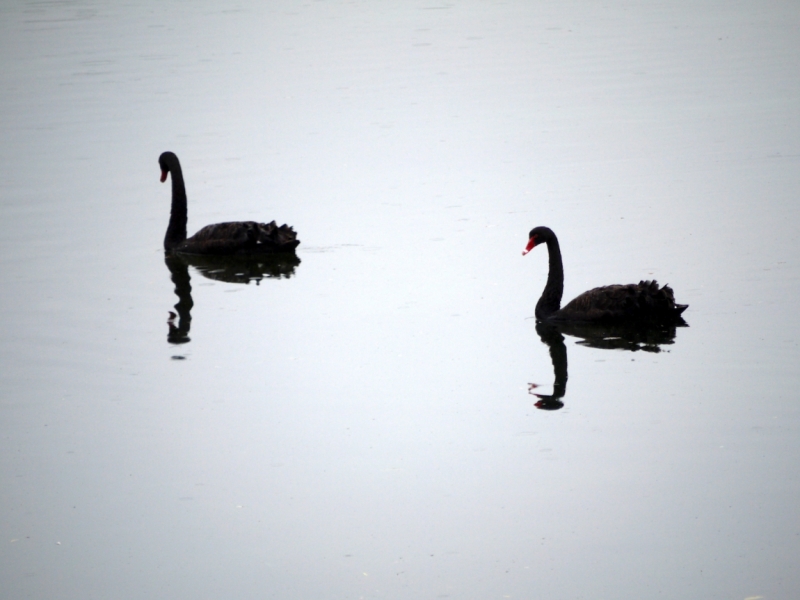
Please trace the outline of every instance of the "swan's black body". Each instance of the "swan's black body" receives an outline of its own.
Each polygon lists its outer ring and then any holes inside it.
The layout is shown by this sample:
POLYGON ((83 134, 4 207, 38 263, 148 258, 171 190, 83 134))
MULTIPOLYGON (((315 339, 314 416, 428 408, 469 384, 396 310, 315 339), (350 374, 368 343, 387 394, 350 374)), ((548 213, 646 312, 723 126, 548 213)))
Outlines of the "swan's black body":
POLYGON ((170 219, 164 241, 164 248, 169 252, 184 254, 227 255, 252 256, 266 254, 293 252, 300 243, 292 227, 287 225, 277 226, 275 221, 266 224, 252 221, 220 223, 206 226, 190 238, 186 238, 187 208, 187 198, 180 164, 176 155, 171 152, 165 152, 158 158, 162 173, 160 181, 165 182, 168 172, 172 175, 172 203, 170 219))
POLYGON ((561 308, 561 300, 563 292, 564 275, 559 243, 553 231, 546 227, 537 227, 530 231, 528 245, 523 254, 543 243, 547 245, 549 256, 549 272, 546 286, 536 306, 535 315, 538 321, 557 321, 595 323, 673 322, 682 321, 680 314, 689 306, 675 303, 673 290, 667 285, 660 288, 656 281, 641 281, 637 284, 615 285, 595 288, 583 293, 561 308))

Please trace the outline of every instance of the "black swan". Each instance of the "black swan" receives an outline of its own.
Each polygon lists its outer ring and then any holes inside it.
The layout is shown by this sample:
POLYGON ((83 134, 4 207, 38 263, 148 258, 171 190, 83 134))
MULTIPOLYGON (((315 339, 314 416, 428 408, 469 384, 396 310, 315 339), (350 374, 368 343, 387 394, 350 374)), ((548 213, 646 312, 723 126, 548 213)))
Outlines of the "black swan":
POLYGON ((667 285, 659 288, 656 281, 642 281, 638 284, 614 285, 596 288, 583 293, 561 308, 564 278, 562 260, 558 240, 553 231, 546 227, 536 227, 529 233, 529 241, 523 253, 525 255, 538 245, 546 243, 549 255, 549 272, 547 282, 541 297, 536 305, 535 316, 540 321, 592 322, 597 323, 672 322, 682 321, 681 314, 689 306, 675 303, 673 290, 667 285))
POLYGON ((300 243, 292 227, 285 225, 277 226, 275 221, 265 224, 252 221, 220 223, 206 226, 190 238, 186 238, 187 210, 187 198, 180 163, 177 156, 171 152, 163 152, 159 158, 162 184, 166 179, 169 172, 172 176, 172 202, 170 219, 164 241, 164 248, 169 252, 184 254, 225 255, 237 255, 241 256, 293 252, 300 243))

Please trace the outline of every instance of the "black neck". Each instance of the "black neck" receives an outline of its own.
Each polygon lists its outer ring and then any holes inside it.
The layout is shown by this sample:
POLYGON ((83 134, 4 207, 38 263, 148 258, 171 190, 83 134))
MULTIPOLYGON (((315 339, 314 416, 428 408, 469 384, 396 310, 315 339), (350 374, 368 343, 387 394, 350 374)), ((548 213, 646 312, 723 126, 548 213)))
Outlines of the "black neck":
POLYGON ((547 282, 543 292, 536 306, 535 314, 538 319, 545 319, 555 312, 559 310, 563 291, 564 278, 562 261, 559 244, 557 239, 554 235, 546 241, 548 250, 549 260, 549 270, 547 282))
POLYGON ((184 182, 180 165, 175 161, 170 167, 170 172, 172 184, 172 199, 171 214, 164 241, 164 246, 166 250, 172 249, 186 239, 186 229, 188 212, 187 209, 187 200, 184 182))

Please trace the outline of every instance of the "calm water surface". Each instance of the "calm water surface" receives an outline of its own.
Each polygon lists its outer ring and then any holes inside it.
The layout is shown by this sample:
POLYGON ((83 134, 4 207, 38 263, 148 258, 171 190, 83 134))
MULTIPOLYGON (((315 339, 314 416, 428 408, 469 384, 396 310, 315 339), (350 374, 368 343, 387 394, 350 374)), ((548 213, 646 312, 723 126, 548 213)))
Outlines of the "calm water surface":
POLYGON ((800 257, 800 54, 797 4, 712 2, 645 6, 580 2, 260 3, 102 3, 8 2, 0 11, 0 259, 4 292, 0 296, 0 576, 3 598, 765 598, 800 595, 800 401, 798 397, 800 257), (689 325, 663 336, 617 344, 538 330, 532 313, 548 272, 544 248, 520 257, 529 229, 546 224, 558 232, 566 265, 566 300, 593 286, 652 278, 673 285, 689 325), (294 225, 302 241, 296 265, 213 265, 165 260, 161 245, 169 214, 170 188, 159 183, 158 155, 169 148, 181 157, 189 194, 189 230, 226 219, 276 220, 294 225))

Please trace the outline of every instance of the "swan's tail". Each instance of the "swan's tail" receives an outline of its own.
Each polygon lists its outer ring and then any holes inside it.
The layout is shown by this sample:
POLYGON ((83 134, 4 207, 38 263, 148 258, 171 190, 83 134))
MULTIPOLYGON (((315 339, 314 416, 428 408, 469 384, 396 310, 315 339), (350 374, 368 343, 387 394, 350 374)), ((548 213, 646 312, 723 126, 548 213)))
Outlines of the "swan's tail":
POLYGON ((276 221, 265 224, 261 223, 258 224, 257 245, 272 251, 283 252, 293 252, 300 242, 297 238, 297 234, 291 226, 285 224, 277 227, 276 221))

